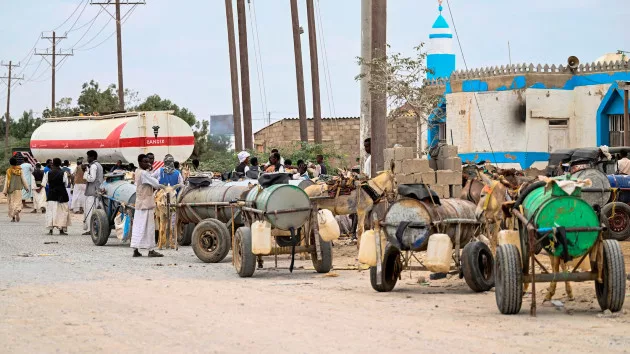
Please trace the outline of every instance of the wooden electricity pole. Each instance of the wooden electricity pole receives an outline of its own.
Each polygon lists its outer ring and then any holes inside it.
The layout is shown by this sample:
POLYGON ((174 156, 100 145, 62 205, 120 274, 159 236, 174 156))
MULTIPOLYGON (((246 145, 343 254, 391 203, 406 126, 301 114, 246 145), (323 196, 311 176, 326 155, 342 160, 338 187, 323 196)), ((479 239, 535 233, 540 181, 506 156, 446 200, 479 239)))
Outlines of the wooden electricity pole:
POLYGON ((314 139, 315 143, 320 144, 322 143, 322 128, 321 113, 320 90, 319 80, 318 57, 315 17, 314 12, 314 0, 307 0, 307 11, 308 27, 309 41, 312 85, 313 107, 314 139))
POLYGON ((361 68, 362 79, 360 81, 360 145, 361 167, 367 157, 363 145, 363 141, 371 136, 370 130, 371 122, 371 115, 370 111, 371 105, 369 82, 370 67, 368 64, 371 59, 371 20, 372 10, 371 8, 372 0, 361 0, 361 57, 363 61, 361 68))
POLYGON ((247 36, 247 28, 245 6, 244 0, 237 0, 237 7, 239 42, 240 65, 241 73, 241 84, 242 94, 243 116, 244 148, 247 149, 253 149, 252 122, 250 89, 247 36))
MULTIPOLYGON (((376 91, 371 93, 371 171, 374 176, 378 171, 386 169, 384 165, 384 157, 383 153, 387 143, 387 111, 386 92, 382 91, 376 91)), ((387 4, 387 0, 372 0, 372 60, 385 58, 386 54, 386 32, 387 14, 386 10, 387 4)), ((371 78, 375 80, 380 80, 384 79, 382 70, 371 70, 371 78)))
POLYGON ((235 141, 235 151, 241 151, 243 148, 243 137, 241 125, 241 111, 239 90, 238 65, 236 55, 236 50, 234 26, 234 17, 233 13, 232 0, 225 0, 227 27, 230 70, 232 103, 235 141))
POLYGON ((10 119, 10 100, 12 80, 23 80, 23 78, 13 77, 12 74, 12 68, 21 66, 18 64, 14 64, 10 60, 8 64, 1 63, 0 65, 8 67, 8 75, 6 76, 0 77, 0 79, 7 79, 7 101, 6 105, 5 126, 5 158, 8 158, 9 154, 9 141, 10 119))
POLYGON ((300 36, 302 31, 299 25, 299 18, 297 0, 290 0, 292 23, 294 50, 297 87, 298 105, 300 132, 300 140, 303 142, 308 142, 308 127, 307 123, 305 99, 304 86, 303 66, 302 61, 301 43, 300 36))
POLYGON ((55 96, 56 80, 56 72, 57 64, 56 57, 61 56, 65 57, 74 55, 72 52, 68 53, 57 52, 56 45, 63 39, 68 38, 65 36, 57 36, 55 31, 53 31, 51 36, 46 36, 42 34, 41 38, 50 40, 52 44, 52 52, 44 51, 46 52, 34 53, 41 56, 50 64, 52 72, 51 97, 51 115, 54 117, 56 100, 55 96), (51 61, 48 61, 47 56, 51 56, 51 61))
POLYGON ((117 54, 118 76, 118 88, 119 110, 123 111, 125 110, 124 99, 123 71, 122 54, 121 22, 120 5, 146 5, 145 1, 116 0, 113 2, 109 0, 106 2, 98 2, 92 1, 90 5, 100 5, 116 22, 117 44, 117 54), (104 5, 115 5, 115 14, 110 13, 104 5))

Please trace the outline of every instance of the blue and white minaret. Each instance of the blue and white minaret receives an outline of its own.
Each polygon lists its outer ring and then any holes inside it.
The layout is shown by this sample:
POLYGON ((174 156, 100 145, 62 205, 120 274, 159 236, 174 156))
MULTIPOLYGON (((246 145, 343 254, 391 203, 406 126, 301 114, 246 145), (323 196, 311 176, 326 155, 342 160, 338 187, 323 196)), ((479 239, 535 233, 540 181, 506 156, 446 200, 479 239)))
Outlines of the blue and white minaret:
POLYGON ((455 55, 453 51, 453 36, 448 24, 442 15, 443 8, 440 0, 438 9, 440 13, 433 25, 429 38, 429 48, 427 54, 427 67, 434 72, 427 74, 427 79, 448 78, 455 69, 455 55))

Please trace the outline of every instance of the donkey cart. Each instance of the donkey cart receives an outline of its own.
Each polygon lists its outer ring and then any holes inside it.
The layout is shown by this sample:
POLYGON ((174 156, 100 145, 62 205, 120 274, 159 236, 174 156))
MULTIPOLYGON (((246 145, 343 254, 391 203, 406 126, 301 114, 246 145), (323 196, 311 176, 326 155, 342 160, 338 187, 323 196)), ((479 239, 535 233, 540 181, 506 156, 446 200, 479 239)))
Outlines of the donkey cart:
POLYGON ((239 203, 244 225, 235 230, 232 227, 233 251, 233 263, 237 272, 240 277, 251 277, 255 271, 256 267, 263 268, 263 256, 275 256, 277 266, 277 255, 291 255, 291 263, 289 269, 292 273, 296 253, 310 253, 313 265, 317 273, 328 273, 332 267, 332 244, 321 239, 318 229, 317 208, 313 206, 307 194, 297 186, 286 184, 275 184, 264 188, 257 186, 250 190, 244 202, 239 203))
POLYGON ((410 196, 399 200, 390 206, 382 222, 375 221, 374 236, 373 240, 363 239, 360 247, 368 249, 367 262, 361 259, 364 250, 360 250, 360 261, 370 265, 370 279, 373 289, 380 292, 387 292, 393 289, 404 270, 430 270, 437 273, 447 272, 464 278, 469 287, 476 292, 488 291, 494 286, 493 263, 493 256, 488 246, 475 238, 480 225, 475 216, 475 204, 461 199, 441 199, 433 192, 429 193, 423 185, 399 186, 399 194, 410 196), (430 239, 434 237, 441 237, 448 245, 442 255, 443 261, 440 267, 418 260, 416 252, 427 251, 430 246, 430 239), (422 265, 418 266, 410 265, 414 259, 422 265), (403 193, 405 188, 411 189, 412 193, 403 193), (376 248, 372 247, 372 242, 376 242, 376 248), (455 267, 451 267, 451 261, 455 262, 455 267), (373 252, 377 256, 371 258, 373 252))
POLYGON ((561 177, 565 182, 569 177, 562 176, 548 183, 540 182, 532 185, 522 192, 512 209, 512 213, 518 218, 520 245, 506 244, 498 246, 496 254, 495 272, 496 278, 496 300, 498 308, 502 314, 517 314, 521 309, 523 294, 523 284, 531 284, 532 298, 530 312, 531 316, 536 316, 536 283, 551 282, 550 292, 552 296, 557 281, 574 282, 595 281, 596 296, 601 309, 615 312, 621 310, 625 296, 625 284, 626 278, 623 254, 617 240, 603 239, 602 233, 607 228, 600 224, 600 218, 587 202, 580 198, 581 190, 580 185, 567 189, 561 188, 559 184, 561 177), (552 260, 552 269, 548 270, 535 256, 544 248, 552 260), (569 266, 566 272, 559 272, 559 266, 563 261, 565 265, 572 260, 577 260, 576 266, 569 266), (577 271, 584 262, 586 270, 590 264, 590 271, 577 271), (536 264, 541 268, 541 274, 536 274, 536 264))

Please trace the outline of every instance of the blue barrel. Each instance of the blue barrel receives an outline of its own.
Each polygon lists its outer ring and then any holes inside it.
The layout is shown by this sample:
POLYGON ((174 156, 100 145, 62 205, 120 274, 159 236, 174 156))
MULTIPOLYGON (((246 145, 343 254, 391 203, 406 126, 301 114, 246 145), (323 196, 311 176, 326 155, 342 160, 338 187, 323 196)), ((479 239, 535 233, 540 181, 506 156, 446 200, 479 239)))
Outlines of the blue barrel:
MULTIPOLYGON (((630 188, 630 175, 606 175, 610 183, 611 188, 630 188)), ((616 200, 620 202, 626 203, 630 203, 630 191, 617 191, 616 200)))

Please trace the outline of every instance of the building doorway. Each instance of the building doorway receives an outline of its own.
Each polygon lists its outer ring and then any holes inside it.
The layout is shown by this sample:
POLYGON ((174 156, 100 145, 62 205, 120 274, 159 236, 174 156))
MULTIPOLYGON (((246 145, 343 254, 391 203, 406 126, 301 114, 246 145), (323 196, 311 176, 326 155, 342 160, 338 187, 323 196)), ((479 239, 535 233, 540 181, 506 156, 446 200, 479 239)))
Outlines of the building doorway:
POLYGON ((565 149, 569 147, 569 141, 568 120, 549 120, 548 138, 548 142, 549 152, 559 149, 565 149))

